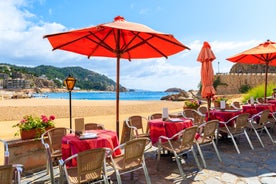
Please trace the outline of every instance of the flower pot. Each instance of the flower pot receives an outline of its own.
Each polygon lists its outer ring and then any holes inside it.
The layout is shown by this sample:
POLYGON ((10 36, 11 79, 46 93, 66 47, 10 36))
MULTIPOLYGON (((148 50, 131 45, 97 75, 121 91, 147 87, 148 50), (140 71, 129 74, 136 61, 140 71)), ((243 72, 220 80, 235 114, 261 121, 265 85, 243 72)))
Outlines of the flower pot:
POLYGON ((184 106, 183 109, 183 110, 188 109, 192 109, 197 110, 199 106, 195 106, 191 107, 184 106))
POLYGON ((22 140, 30 139, 39 138, 41 134, 42 130, 40 129, 32 129, 30 130, 20 130, 20 135, 22 140))
MULTIPOLYGON (((45 131, 42 129, 33 129, 29 130, 20 130, 20 135, 22 140, 30 139, 39 138, 40 138, 41 134, 45 131)), ((48 130, 50 129, 55 127, 48 127, 44 130, 48 130)))
POLYGON ((214 108, 216 109, 220 109, 220 102, 214 101, 214 108))

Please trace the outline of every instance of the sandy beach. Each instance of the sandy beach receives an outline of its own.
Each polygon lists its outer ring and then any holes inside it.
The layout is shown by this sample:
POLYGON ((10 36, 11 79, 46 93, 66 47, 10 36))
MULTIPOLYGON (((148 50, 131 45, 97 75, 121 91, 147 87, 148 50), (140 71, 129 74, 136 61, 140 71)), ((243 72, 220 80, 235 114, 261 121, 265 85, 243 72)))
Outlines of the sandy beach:
MULTIPOLYGON (((20 138, 19 136, 15 137, 14 134, 18 129, 16 128, 12 128, 12 126, 20 121, 24 115, 33 115, 37 116, 44 115, 48 116, 53 115, 56 117, 55 122, 56 127, 69 127, 69 101, 64 99, 54 99, 32 98, 30 99, 18 99, 0 100, 0 124, 1 122, 0 138, 6 140, 20 138)), ((85 123, 94 122, 104 124, 105 128, 111 130, 115 131, 116 127, 115 118, 115 101, 72 100, 72 125, 74 129, 74 118, 83 117, 85 118, 85 123)), ((120 132, 121 132, 123 120, 132 115, 141 115, 146 117, 152 113, 161 112, 163 107, 168 107, 170 113, 174 113, 182 110, 183 102, 161 101, 120 101, 120 132)), ((0 148, 0 156, 3 150, 2 145, 0 148)), ((0 157, 0 164, 2 161, 2 157, 0 157)))
MULTIPOLYGON (((44 115, 48 116, 53 114, 56 118, 55 123, 57 127, 69 127, 69 104, 68 100, 60 99, 39 99, 33 98, 31 99, 24 99, 2 100, 0 101, 0 105, 1 139, 9 139, 14 138, 13 134, 16 132, 16 128, 12 128, 12 125, 20 121, 24 115, 35 115, 37 116, 44 115)), ((90 122, 95 122, 104 124, 106 129, 114 130, 116 129, 115 124, 115 101, 103 101, 81 100, 72 100, 72 123, 74 120, 74 118, 83 117, 85 118, 85 123, 90 122)), ((158 112, 162 112, 162 107, 168 107, 170 113, 174 113, 182 110, 183 102, 159 101, 120 101, 120 124, 128 117, 132 115, 141 115, 146 117, 152 113, 158 112)))

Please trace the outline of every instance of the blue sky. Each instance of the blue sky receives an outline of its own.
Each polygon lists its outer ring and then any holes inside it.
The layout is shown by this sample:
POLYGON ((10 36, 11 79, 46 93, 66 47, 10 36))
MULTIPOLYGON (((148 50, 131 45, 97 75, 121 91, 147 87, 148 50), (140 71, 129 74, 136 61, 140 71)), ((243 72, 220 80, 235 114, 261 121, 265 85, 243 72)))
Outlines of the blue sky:
POLYGON ((47 39, 43 39, 43 35, 55 33, 92 26, 113 21, 113 18, 119 15, 124 17, 128 21, 144 24, 157 31, 173 34, 176 38, 191 49, 183 51, 166 59, 162 58, 157 59, 135 60, 130 61, 121 59, 120 84, 128 88, 162 91, 172 87, 177 87, 187 90, 196 89, 200 81, 200 63, 196 59, 204 41, 209 42, 217 58, 213 62, 214 72, 228 72, 233 64, 225 59, 231 56, 254 46, 268 39, 276 42, 276 17, 275 10, 276 0, 224 0, 195 0, 191 1, 175 0, 171 1, 165 0, 121 0, 113 1, 103 0, 99 1, 87 0, 0 0, 0 62, 26 66, 50 65, 58 67, 75 66, 80 66, 105 75, 116 81, 116 64, 115 59, 111 59, 96 57, 88 59, 80 55, 64 51, 53 51, 47 39))

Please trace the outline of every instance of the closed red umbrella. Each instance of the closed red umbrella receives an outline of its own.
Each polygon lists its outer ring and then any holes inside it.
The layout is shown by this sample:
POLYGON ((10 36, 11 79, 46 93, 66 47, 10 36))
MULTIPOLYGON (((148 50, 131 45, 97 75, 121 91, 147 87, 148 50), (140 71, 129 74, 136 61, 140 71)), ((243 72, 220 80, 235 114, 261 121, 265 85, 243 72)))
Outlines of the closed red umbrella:
POLYGON ((198 56, 197 61, 199 61, 202 63, 201 72, 201 78, 202 88, 201 95, 202 97, 207 99, 208 109, 208 118, 209 116, 209 111, 211 104, 211 97, 215 95, 216 93, 216 92, 213 86, 214 73, 212 65, 212 61, 216 59, 216 58, 212 50, 211 51, 211 47, 208 42, 204 42, 201 50, 198 56))
POLYGON ((274 66, 276 66, 276 43, 269 40, 265 41, 267 42, 262 43, 257 46, 250 49, 242 52, 231 57, 227 58, 227 60, 232 61, 230 62, 249 64, 264 64, 266 65, 265 70, 265 87, 264 98, 266 103, 267 87, 267 77, 268 69, 269 65, 274 66))
POLYGON ((120 59, 122 58, 130 60, 133 59, 141 59, 150 58, 167 57, 188 48, 176 39, 175 39, 173 35, 159 32, 152 29, 144 25, 126 21, 122 16, 116 16, 113 22, 101 24, 97 26, 76 30, 43 36, 48 39, 54 50, 59 49, 77 53, 88 56, 88 58, 95 56, 117 58, 116 94, 116 127, 117 135, 119 132, 119 93, 120 59))

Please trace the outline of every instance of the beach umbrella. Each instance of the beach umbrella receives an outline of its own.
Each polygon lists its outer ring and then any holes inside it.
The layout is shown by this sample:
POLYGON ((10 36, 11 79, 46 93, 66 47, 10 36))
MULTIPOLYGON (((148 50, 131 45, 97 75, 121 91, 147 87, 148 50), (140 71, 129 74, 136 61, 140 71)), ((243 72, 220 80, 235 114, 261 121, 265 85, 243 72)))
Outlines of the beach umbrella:
POLYGON ((231 57, 227 58, 227 60, 232 61, 230 62, 249 64, 265 64, 265 86, 264 99, 266 103, 267 87, 267 77, 268 69, 269 65, 274 66, 276 66, 276 43, 269 40, 265 41, 267 42, 262 43, 257 46, 250 49, 242 52, 231 57))
POLYGON ((46 35, 43 37, 48 39, 54 50, 58 49, 72 52, 88 56, 88 58, 95 56, 116 58, 116 129, 118 135, 119 133, 119 94, 120 78, 119 80, 120 72, 120 59, 122 58, 131 61, 131 59, 139 59, 167 57, 189 48, 181 43, 170 34, 161 33, 141 24, 126 21, 122 16, 115 17, 113 22, 101 24, 96 26, 54 34, 46 35))
POLYGON ((201 50, 198 56, 197 61, 201 62, 201 80, 202 86, 201 95, 202 97, 207 99, 208 109, 208 119, 209 117, 209 110, 211 106, 211 99, 216 93, 216 92, 213 86, 214 73, 212 65, 212 61, 216 59, 216 58, 212 50, 211 51, 211 47, 208 42, 204 42, 201 50))

